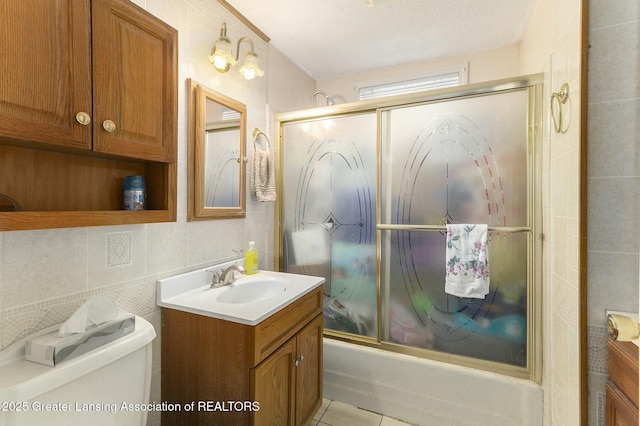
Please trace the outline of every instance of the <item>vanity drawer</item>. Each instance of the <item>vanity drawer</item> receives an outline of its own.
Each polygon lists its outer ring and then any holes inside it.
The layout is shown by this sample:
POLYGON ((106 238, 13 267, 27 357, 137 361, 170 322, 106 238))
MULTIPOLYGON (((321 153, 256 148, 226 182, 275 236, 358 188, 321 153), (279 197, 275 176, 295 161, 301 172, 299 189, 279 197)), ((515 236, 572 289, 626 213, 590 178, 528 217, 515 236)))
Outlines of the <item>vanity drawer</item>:
POLYGON ((322 312, 322 286, 316 288, 299 300, 263 321, 251 329, 255 334, 253 341, 254 347, 252 365, 256 366, 263 360, 277 349, 306 325, 310 321, 315 317, 322 312))

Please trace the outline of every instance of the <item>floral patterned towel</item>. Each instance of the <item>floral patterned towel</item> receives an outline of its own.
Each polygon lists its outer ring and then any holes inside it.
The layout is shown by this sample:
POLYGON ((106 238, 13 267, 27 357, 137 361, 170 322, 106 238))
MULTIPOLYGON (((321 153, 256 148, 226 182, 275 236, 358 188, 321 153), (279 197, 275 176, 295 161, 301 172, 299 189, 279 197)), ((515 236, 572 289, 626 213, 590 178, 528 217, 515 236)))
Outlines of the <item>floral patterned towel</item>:
POLYGON ((487 225, 473 224, 447 224, 446 251, 446 269, 445 292, 459 297, 476 298, 484 299, 489 291, 489 283, 490 279, 487 238, 487 225))

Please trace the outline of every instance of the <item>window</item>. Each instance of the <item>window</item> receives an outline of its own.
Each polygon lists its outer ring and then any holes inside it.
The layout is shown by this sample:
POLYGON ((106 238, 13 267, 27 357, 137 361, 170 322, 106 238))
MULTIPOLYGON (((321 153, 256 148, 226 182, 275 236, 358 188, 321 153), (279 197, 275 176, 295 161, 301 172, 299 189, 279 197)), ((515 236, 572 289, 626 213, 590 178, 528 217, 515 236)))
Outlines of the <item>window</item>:
POLYGON ((459 66, 446 69, 441 69, 419 75, 409 76, 404 76, 405 78, 399 81, 395 78, 360 83, 356 86, 357 96, 358 100, 366 100, 390 96, 414 93, 466 84, 468 80, 468 66, 465 64, 459 66))

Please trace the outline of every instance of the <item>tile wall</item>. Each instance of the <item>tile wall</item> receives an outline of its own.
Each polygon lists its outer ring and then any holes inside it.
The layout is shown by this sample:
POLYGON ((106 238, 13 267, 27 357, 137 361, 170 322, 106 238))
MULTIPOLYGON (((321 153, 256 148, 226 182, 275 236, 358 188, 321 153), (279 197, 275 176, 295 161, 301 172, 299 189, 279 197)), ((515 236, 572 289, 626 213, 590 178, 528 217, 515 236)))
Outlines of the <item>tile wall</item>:
POLYGON ((636 0, 590 0, 589 38, 590 42, 588 82, 589 86, 588 117, 588 316, 589 425, 604 425, 604 411, 607 353, 606 345, 607 335, 605 310, 638 312, 638 280, 640 241, 637 231, 640 227, 640 108, 640 3, 636 0))
POLYGON ((527 32, 521 43, 521 73, 545 72, 542 165, 543 245, 542 370, 542 383, 544 390, 544 425, 572 426, 580 424, 580 329, 579 325, 580 277, 580 193, 581 129, 580 124, 581 64, 584 59, 581 54, 582 0, 537 0, 527 32), (558 92, 564 83, 569 84, 569 104, 562 109, 564 120, 563 133, 556 133, 553 129, 550 107, 552 93, 558 92))
POLYGON ((543 168, 549 184, 543 190, 543 223, 545 239, 544 246, 544 274, 543 297, 544 301, 543 358, 546 424, 561 426, 572 426, 580 424, 580 373, 579 369, 580 333, 579 325, 580 245, 580 140, 581 54, 581 2, 574 0, 554 2, 554 19, 550 22, 556 33, 550 58, 545 99, 550 101, 552 92, 558 92, 564 82, 570 86, 570 104, 562 108, 565 133, 555 133, 548 104, 545 126, 546 137, 543 152, 543 168))

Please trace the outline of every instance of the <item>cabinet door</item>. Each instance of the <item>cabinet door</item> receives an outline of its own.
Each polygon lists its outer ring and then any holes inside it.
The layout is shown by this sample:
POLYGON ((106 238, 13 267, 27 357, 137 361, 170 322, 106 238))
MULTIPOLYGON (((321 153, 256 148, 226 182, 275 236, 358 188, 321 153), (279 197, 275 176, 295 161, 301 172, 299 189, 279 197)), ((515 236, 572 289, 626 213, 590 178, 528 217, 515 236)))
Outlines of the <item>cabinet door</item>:
POLYGON ((89 119, 92 113, 91 94, 90 39, 90 9, 89 0, 0 0, 0 139, 8 140, 33 141, 50 144, 87 148, 91 148, 91 125, 81 125, 75 117, 83 111, 89 119))
POLYGON ((624 393, 614 384, 610 381, 606 387, 606 426, 634 426, 638 425, 638 409, 624 393))
POLYGON ((177 31, 127 0, 92 0, 92 23, 94 128, 93 143, 94 150, 124 156, 164 162, 173 162, 175 155, 174 149, 177 132, 177 31))
POLYGON ((297 339, 296 394, 296 425, 303 425, 309 424, 322 403, 322 376, 323 372, 322 355, 322 346, 323 324, 322 315, 319 315, 299 332, 297 339))
POLYGON ((296 338, 294 337, 252 370, 251 380, 252 400, 258 402, 260 407, 258 411, 253 412, 253 426, 281 426, 294 425, 295 405, 294 397, 295 377, 295 365, 294 367, 296 344, 296 338))

